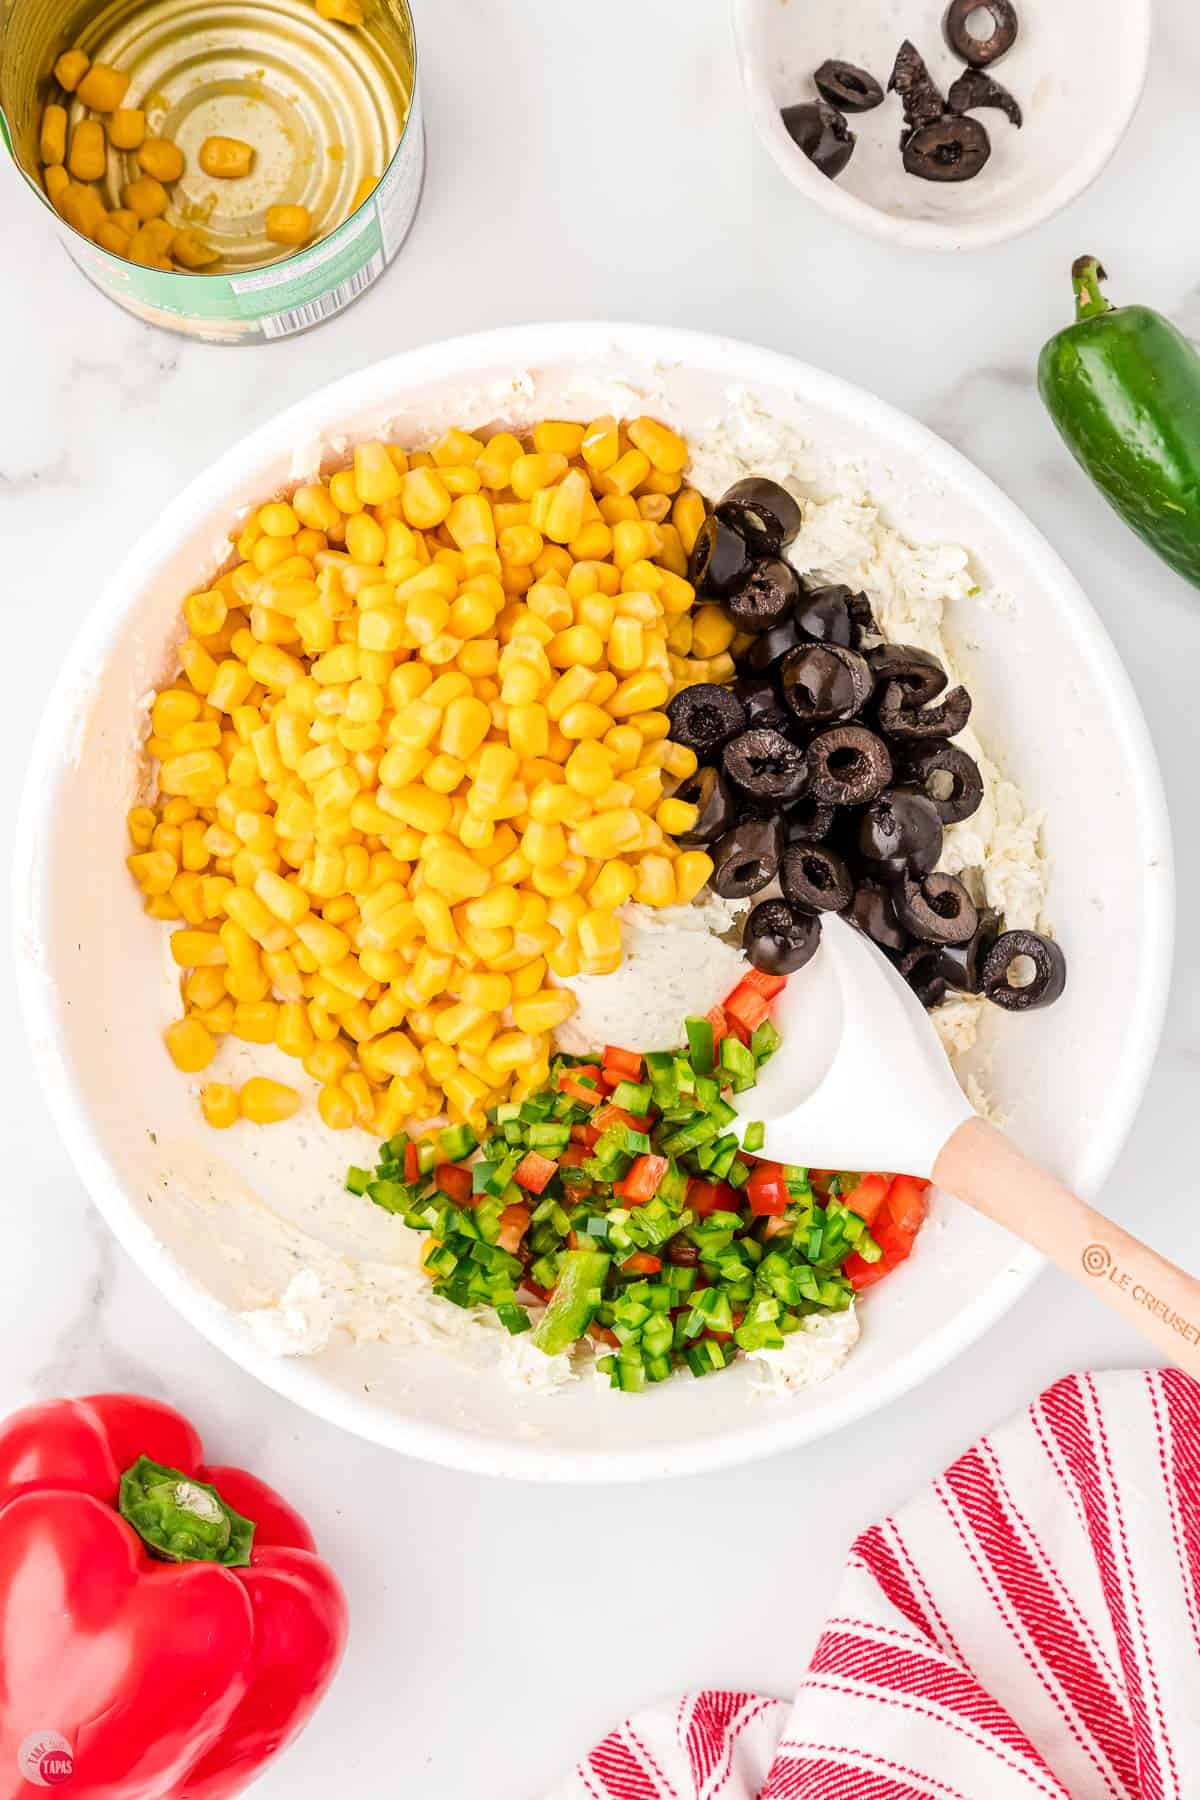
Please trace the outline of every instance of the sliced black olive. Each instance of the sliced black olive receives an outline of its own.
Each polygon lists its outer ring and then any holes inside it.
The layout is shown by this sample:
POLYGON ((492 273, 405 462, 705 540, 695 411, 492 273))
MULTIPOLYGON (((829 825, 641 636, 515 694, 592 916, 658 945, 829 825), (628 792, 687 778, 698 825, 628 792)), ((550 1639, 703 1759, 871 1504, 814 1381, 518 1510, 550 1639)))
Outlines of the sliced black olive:
POLYGON ((820 172, 832 180, 843 171, 850 159, 856 139, 841 113, 823 101, 809 101, 784 108, 781 113, 782 122, 792 139, 820 172))
POLYGON ((935 806, 944 825, 959 822, 973 815, 980 805, 983 794, 982 778, 975 760, 958 746, 946 741, 935 741, 908 753, 904 760, 905 779, 920 789, 935 806))
POLYGON ((738 481, 723 496, 716 509, 718 516, 738 532, 755 555, 774 556, 798 534, 801 524, 801 510, 799 502, 779 484, 767 477, 751 476, 738 481))
POLYGON ((798 912, 781 899, 760 902, 751 912, 747 920, 743 940, 743 949, 752 966, 766 974, 790 975, 805 965, 815 953, 820 939, 820 920, 812 914, 798 912))
POLYGON ((853 64, 835 59, 827 59, 813 74, 814 83, 823 99, 844 113, 862 113, 873 109, 882 103, 884 96, 880 83, 867 71, 853 64))
POLYGON ((729 688, 715 683, 700 683, 684 689, 671 700, 667 708, 672 740, 693 750, 702 762, 714 761, 724 745, 746 729, 746 709, 729 688))
POLYGON ((964 112, 986 108, 995 108, 1003 111, 1015 127, 1020 128, 1023 123, 1022 109, 1014 96, 1001 84, 981 70, 969 68, 953 82, 947 94, 947 110, 951 112, 964 112))
POLYGON ((912 707, 924 705, 936 698, 946 687, 948 676, 937 658, 917 646, 884 643, 868 652, 867 660, 878 684, 883 687, 892 682, 898 684, 904 692, 906 705, 912 707))
POLYGON ((851 594, 848 604, 852 623, 856 636, 856 644, 860 648, 864 639, 878 637, 879 633, 870 603, 865 593, 860 592, 851 594))
POLYGON ((1011 0, 950 0, 943 21, 943 32, 951 50, 974 68, 983 68, 996 62, 1011 49, 1018 35, 1018 17, 1011 0), (969 28, 969 21, 980 12, 989 16, 990 29, 984 34, 978 34, 969 28))
POLYGON ((849 920, 881 947, 893 953, 902 953, 910 944, 909 934, 899 922, 891 892, 880 884, 864 879, 858 883, 845 914, 849 920))
POLYGON ((909 131, 941 117, 945 109, 944 98, 928 72, 925 62, 911 41, 906 39, 900 46, 888 83, 888 91, 895 91, 901 99, 905 124, 909 131))
POLYGON ((873 682, 867 662, 858 652, 840 645, 807 643, 787 652, 781 663, 780 680, 784 701, 800 723, 811 726, 847 721, 860 711, 871 693, 873 682))
POLYGON ((715 766, 700 767, 677 787, 673 797, 698 808, 696 821, 688 831, 677 834, 676 841, 686 847, 710 843, 730 829, 736 820, 736 808, 733 795, 722 773, 715 766))
POLYGON ((786 812, 784 822, 787 844, 820 842, 827 837, 834 824, 835 815, 833 807, 806 796, 786 812))
POLYGON ((1066 984, 1066 962, 1061 947, 1041 934, 1026 930, 1002 932, 984 958, 981 979, 982 990, 989 1000, 1006 1010, 1017 1012, 1036 1009, 1051 1004, 1059 998, 1066 984), (1022 958, 1033 965, 1032 979, 1019 984, 1012 979, 1022 958))
POLYGON ((789 563, 773 555, 755 563, 744 581, 725 596, 725 609, 742 630, 758 634, 776 624, 790 612, 800 595, 799 576, 789 563))
POLYGON ((842 911, 850 904, 854 889, 852 877, 844 860, 825 844, 796 844, 785 850, 780 867, 780 881, 784 897, 794 909, 807 912, 842 911))
POLYGON ((990 138, 983 124, 972 116, 948 114, 920 126, 904 141, 902 155, 904 167, 909 173, 926 180, 941 183, 961 182, 976 177, 985 166, 991 154, 990 138))
POLYGON ((898 885, 895 898, 897 914, 902 924, 919 940, 940 945, 966 943, 974 936, 978 923, 977 910, 962 882, 955 876, 935 871, 917 879, 905 876, 898 885))
POLYGON ((854 626, 850 604, 853 597, 849 587, 834 585, 802 592, 795 606, 795 617, 804 636, 814 641, 832 643, 847 647, 851 646, 854 636, 854 626))
POLYGON ((779 814, 766 818, 744 819, 716 842, 710 853, 714 864, 710 885, 719 896, 730 899, 749 897, 775 879, 784 845, 783 824, 779 814))
POLYGON ((891 758, 884 740, 864 727, 852 724, 832 727, 812 739, 806 752, 811 790, 816 799, 835 806, 865 805, 892 782, 893 769, 891 758))
POLYGON ((722 597, 744 582, 750 571, 751 557, 745 538, 714 514, 709 514, 701 525, 689 559, 688 578, 701 593, 722 597))
POLYGON ((732 685, 732 690, 746 708, 747 728, 769 727, 786 733, 791 723, 791 716, 784 704, 773 681, 767 676, 746 675, 738 677, 732 685))
POLYGON ((920 1001, 929 1010, 946 998, 947 984, 939 969, 937 948, 929 944, 919 943, 909 949, 900 959, 899 968, 920 1001))
POLYGON ((745 666, 755 673, 764 673, 775 666, 786 652, 808 641, 796 615, 792 612, 760 635, 752 645, 745 657, 745 666))
POLYGON ((979 913, 977 927, 972 937, 964 943, 940 945, 937 967, 949 987, 959 991, 975 994, 980 992, 982 983, 982 966, 988 952, 996 940, 1002 923, 999 913, 992 909, 986 908, 979 913))
POLYGON ((857 853, 878 873, 895 878, 906 874, 920 875, 932 870, 941 854, 943 835, 941 822, 931 802, 913 788, 893 787, 878 795, 860 815, 856 839, 857 853))
POLYGON ((766 727, 743 733, 726 745, 722 757, 725 774, 741 792, 755 801, 781 806, 801 797, 808 788, 808 770, 804 751, 777 731, 766 727))
POLYGON ((920 708, 906 706, 902 687, 890 682, 884 689, 878 705, 878 722, 881 730, 890 738, 915 741, 950 738, 965 728, 971 713, 971 700, 966 690, 960 686, 951 689, 939 705, 920 708))

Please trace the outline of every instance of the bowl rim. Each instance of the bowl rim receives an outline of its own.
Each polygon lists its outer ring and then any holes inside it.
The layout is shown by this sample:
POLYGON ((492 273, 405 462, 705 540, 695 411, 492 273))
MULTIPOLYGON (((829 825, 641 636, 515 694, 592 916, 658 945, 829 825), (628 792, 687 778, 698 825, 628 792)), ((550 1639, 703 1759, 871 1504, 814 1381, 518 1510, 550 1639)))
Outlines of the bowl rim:
POLYGON ((54 980, 36 952, 49 884, 38 850, 48 835, 60 791, 71 779, 78 720, 129 612, 175 539, 209 514, 283 446, 335 434, 336 420, 383 404, 410 381, 426 385, 505 365, 517 372, 554 359, 586 362, 600 347, 626 355, 637 367, 694 363, 739 385, 796 386, 811 403, 856 417, 957 491, 965 490, 1042 567, 1112 703, 1158 879, 1147 884, 1142 926, 1145 972, 1125 1050, 1125 1079, 1073 1175, 1085 1196, 1102 1186, 1124 1144, 1148 1080, 1163 1023, 1171 969, 1174 915, 1173 854, 1165 796, 1152 741, 1129 676, 1078 582, 1038 529, 982 471, 923 424, 868 391, 791 356, 726 337, 656 325, 573 321, 503 327, 409 349, 325 385, 241 438, 170 501, 122 560, 84 621, 64 661, 38 730, 19 809, 13 856, 13 948, 19 996, 32 1055, 51 1113, 83 1185, 126 1251, 179 1312, 220 1350, 282 1397, 370 1441, 461 1471, 551 1482, 630 1482, 734 1467, 827 1436, 888 1403, 949 1362, 1014 1304, 1044 1265, 1037 1252, 1017 1244, 1008 1263, 974 1302, 936 1329, 874 1386, 817 1413, 767 1405, 750 1408, 744 1428, 713 1438, 698 1435, 663 1448, 564 1450, 497 1440, 410 1420, 328 1383, 316 1362, 273 1357, 256 1345, 245 1325, 188 1275, 133 1208, 91 1127, 88 1107, 59 1039, 54 980))
POLYGON ((1140 102, 1148 72, 1153 22, 1153 0, 1122 0, 1131 14, 1136 9, 1141 28, 1136 54, 1124 63, 1124 103, 1110 115, 1106 129, 1095 137, 1092 152, 1071 163, 1058 181, 1048 184, 1027 207, 1009 210, 992 221, 968 221, 956 226, 928 220, 898 218, 841 187, 814 168, 787 136, 750 42, 747 19, 762 0, 731 0, 730 20, 739 75, 757 136, 785 178, 812 202, 849 225, 893 244, 942 252, 988 247, 1020 236, 1064 209, 1097 179, 1125 135, 1140 102))

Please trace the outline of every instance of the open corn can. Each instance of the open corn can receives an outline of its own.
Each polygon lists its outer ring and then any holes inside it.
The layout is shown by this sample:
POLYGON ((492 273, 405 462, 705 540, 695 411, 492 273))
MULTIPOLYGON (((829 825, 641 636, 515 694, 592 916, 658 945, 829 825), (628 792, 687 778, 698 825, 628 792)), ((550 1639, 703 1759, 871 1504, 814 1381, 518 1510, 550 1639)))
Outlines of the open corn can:
MULTIPOLYGON (((291 336, 339 313, 375 281, 398 252, 416 215, 424 173, 424 141, 417 83, 415 39, 407 0, 211 0, 85 0, 65 9, 56 0, 11 0, 0 12, 0 133, 29 186, 53 213, 69 254, 92 283, 118 304, 145 321, 213 342, 262 342, 291 336), (143 122, 145 140, 177 145, 184 167, 166 190, 164 221, 216 255, 210 266, 193 272, 118 255, 61 215, 46 192, 40 144, 46 104, 64 109, 68 145, 80 124, 95 118, 74 84, 65 89, 55 68, 68 49, 126 81, 119 106, 143 122), (249 172, 228 180, 205 172, 199 152, 212 139, 233 139, 252 149, 249 172), (293 248, 268 235, 268 213, 306 217, 305 242, 293 248)), ((116 214, 146 170, 144 145, 130 150, 113 145, 113 113, 99 115, 106 134, 103 171, 93 185, 95 218, 116 214)))

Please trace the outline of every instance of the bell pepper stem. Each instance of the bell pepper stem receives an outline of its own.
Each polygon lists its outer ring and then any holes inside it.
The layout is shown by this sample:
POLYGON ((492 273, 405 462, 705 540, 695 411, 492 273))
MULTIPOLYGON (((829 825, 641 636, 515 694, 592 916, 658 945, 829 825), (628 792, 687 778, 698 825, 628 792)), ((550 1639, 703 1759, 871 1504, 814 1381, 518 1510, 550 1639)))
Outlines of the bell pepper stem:
POLYGON ((1114 309, 1101 290, 1100 283, 1107 279, 1106 272, 1095 256, 1081 256, 1072 265, 1072 280, 1076 304, 1076 320, 1080 321, 1099 316, 1114 309))
POLYGON ((118 1503, 120 1512, 155 1557, 172 1562, 209 1561, 228 1567, 248 1567, 255 1526, 222 1500, 216 1488, 142 1455, 121 1477, 118 1503))

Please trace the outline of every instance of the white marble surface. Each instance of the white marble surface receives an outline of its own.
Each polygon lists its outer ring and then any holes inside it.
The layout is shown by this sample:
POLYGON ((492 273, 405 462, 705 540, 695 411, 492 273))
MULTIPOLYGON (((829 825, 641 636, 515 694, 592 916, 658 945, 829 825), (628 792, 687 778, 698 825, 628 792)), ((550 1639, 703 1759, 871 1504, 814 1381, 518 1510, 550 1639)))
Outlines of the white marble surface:
MULTIPOLYGON (((729 332, 801 355, 880 392, 950 438, 1023 504, 1082 578, 1132 671, 1161 757, 1179 841, 1181 944, 1162 1052, 1142 1113, 1109 1189, 1109 1204, 1185 1265, 1200 1262, 1194 1171, 1200 1159, 1197 892, 1196 715, 1200 598, 1153 560, 1085 485, 1043 419, 1031 377, 1038 345, 1068 312, 1067 264, 1082 249, 1103 255, 1117 296, 1145 298, 1200 331, 1193 206, 1200 21, 1184 0, 1162 0, 1149 89, 1126 143, 1092 192, 1030 237, 994 251, 940 259, 886 250, 808 211, 760 151, 739 97, 723 0, 416 0, 429 127, 429 178, 417 227, 396 268, 348 315, 297 341, 255 351, 200 347, 131 322, 82 283, 7 166, 0 168, 0 360, 0 601, 5 625, 2 828, 8 834, 29 737, 61 653, 110 567, 167 498, 237 436, 329 378, 440 335, 540 317, 646 318, 729 332)), ((337 1686, 302 1742, 255 1791, 282 1800, 341 1792, 513 1800, 537 1792, 620 1709, 700 1680, 786 1692, 800 1674, 849 1537, 1053 1377, 1072 1368, 1136 1363, 1143 1346, 1064 1280, 1050 1276, 959 1362, 889 1411, 819 1446, 743 1471, 637 1490, 555 1490, 486 1482, 405 1461, 315 1422, 257 1386, 183 1324, 112 1243, 56 1141, 29 1072, 7 967, 3 968, 0 1107, 7 1156, 0 1280, 0 1412, 33 1397, 117 1385, 169 1394, 204 1426, 216 1458, 245 1460, 304 1504, 349 1590, 354 1634, 337 1686)))

